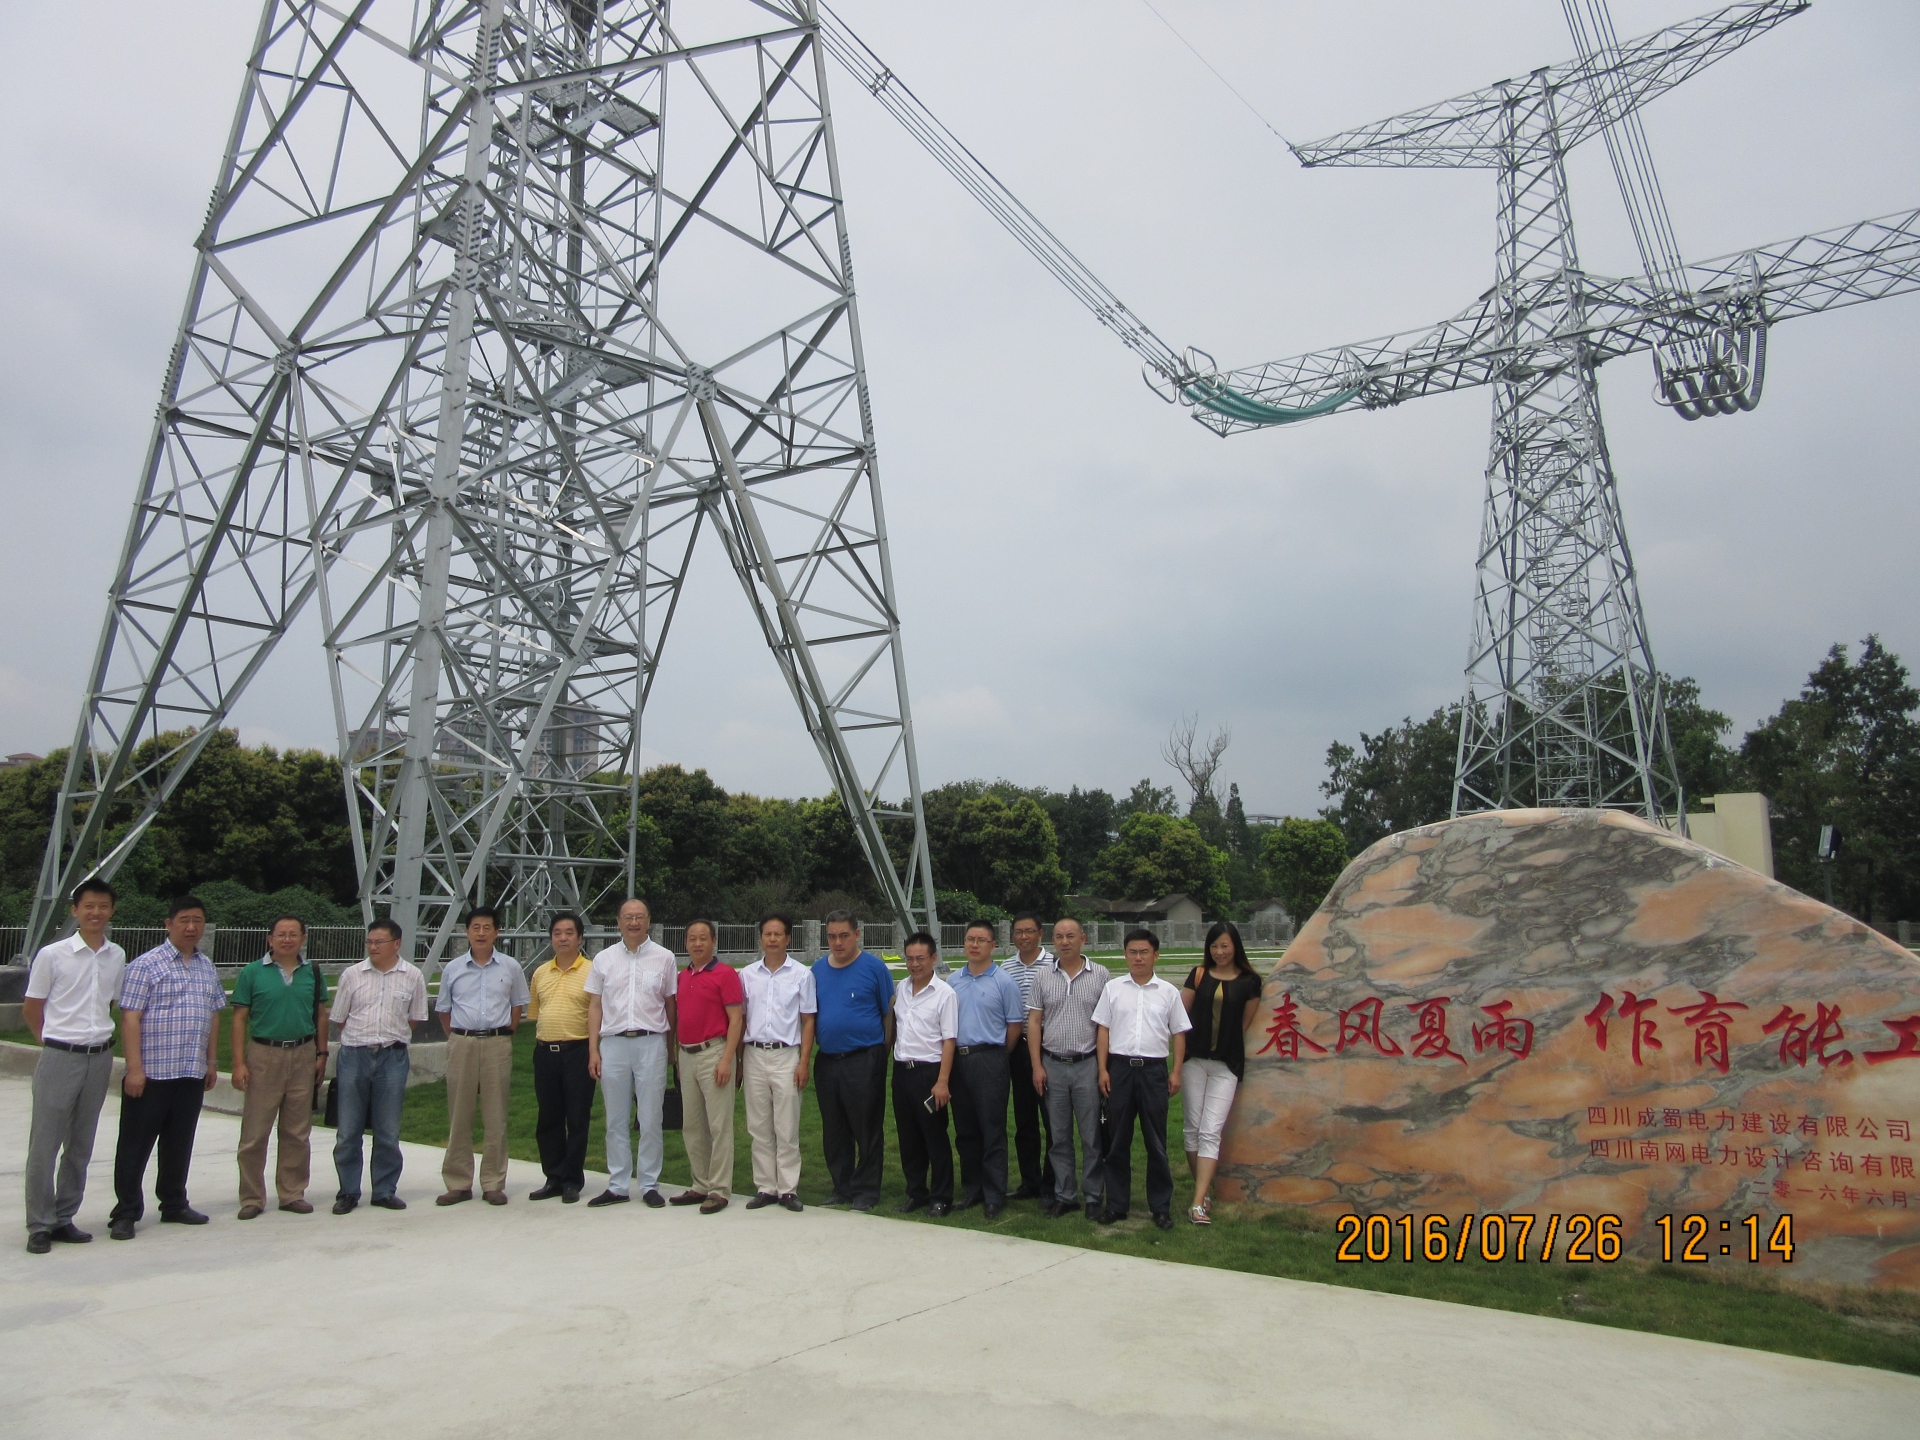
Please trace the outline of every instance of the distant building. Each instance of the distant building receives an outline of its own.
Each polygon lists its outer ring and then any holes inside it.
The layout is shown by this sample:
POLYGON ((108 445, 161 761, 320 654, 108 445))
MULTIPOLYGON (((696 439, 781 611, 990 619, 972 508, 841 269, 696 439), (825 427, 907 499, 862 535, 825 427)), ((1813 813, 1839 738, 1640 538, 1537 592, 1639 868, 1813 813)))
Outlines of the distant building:
POLYGON ((1266 897, 1250 903, 1247 916, 1249 922, 1262 920, 1285 921, 1291 919, 1282 900, 1276 897, 1266 897))
POLYGON ((44 757, 37 754, 22 752, 6 755, 5 759, 0 761, 0 770, 11 770, 25 768, 41 761, 44 757))
POLYGON ((1067 908, 1125 923, 1137 921, 1200 922, 1205 918, 1201 906, 1187 894, 1177 892, 1150 900, 1110 900, 1089 896, 1068 896, 1067 908))

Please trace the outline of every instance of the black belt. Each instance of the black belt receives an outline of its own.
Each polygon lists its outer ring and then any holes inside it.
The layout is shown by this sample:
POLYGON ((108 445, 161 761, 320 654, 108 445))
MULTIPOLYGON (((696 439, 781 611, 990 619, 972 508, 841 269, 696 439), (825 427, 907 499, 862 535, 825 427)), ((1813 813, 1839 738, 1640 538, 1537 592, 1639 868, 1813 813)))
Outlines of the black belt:
POLYGON ((989 1053, 997 1050, 1004 1052, 1005 1048, 1004 1044, 997 1045, 991 1044, 980 1044, 982 1045, 962 1046, 956 1046, 956 1055, 964 1056, 976 1053, 989 1053))
POLYGON ((91 1055, 111 1050, 113 1042, 111 1040, 97 1044, 85 1045, 66 1042, 50 1038, 44 1038, 42 1042, 44 1047, 78 1054, 91 1055))
POLYGON ((700 1042, 690 1043, 683 1042, 677 1047, 681 1053, 698 1053, 713 1045, 721 1043, 725 1037, 710 1037, 700 1042))
POLYGON ((409 1049, 409 1042, 403 1041, 398 1041, 367 1045, 347 1045, 343 1043, 342 1048, 365 1049, 376 1051, 409 1049))
POLYGON ((289 1040, 264 1039, 256 1036, 249 1035, 249 1041, 269 1048, 292 1049, 297 1048, 314 1042, 316 1037, 312 1033, 299 1039, 289 1040))
POLYGON ((666 1031, 639 1029, 616 1032, 612 1035, 603 1035, 603 1038, 633 1038, 664 1035, 666 1031))
POLYGON ((1110 1064, 1123 1062, 1132 1067, 1141 1067, 1156 1064, 1165 1065, 1165 1057, 1139 1057, 1115 1054, 1110 1056, 1110 1064))
POLYGON ((1042 1053, 1044 1057, 1061 1063, 1076 1063, 1093 1057, 1094 1051, 1084 1052, 1076 1054, 1066 1054, 1043 1049, 1042 1053))
POLYGON ((765 1042, 748 1040, 744 1043, 750 1047, 771 1050, 798 1048, 797 1042, 790 1043, 786 1042, 765 1042))
POLYGON ((497 1027, 482 1029, 462 1029, 450 1027, 450 1034, 470 1038, 486 1038, 509 1037, 513 1032, 511 1027, 497 1027))
POLYGON ((587 1040, 583 1038, 555 1041, 537 1040, 537 1046, 552 1052, 559 1052, 563 1050, 587 1044, 587 1040))
POLYGON ((905 1060, 896 1058, 894 1064, 896 1068, 902 1068, 910 1070, 918 1068, 937 1068, 941 1062, 937 1061, 927 1061, 905 1060))

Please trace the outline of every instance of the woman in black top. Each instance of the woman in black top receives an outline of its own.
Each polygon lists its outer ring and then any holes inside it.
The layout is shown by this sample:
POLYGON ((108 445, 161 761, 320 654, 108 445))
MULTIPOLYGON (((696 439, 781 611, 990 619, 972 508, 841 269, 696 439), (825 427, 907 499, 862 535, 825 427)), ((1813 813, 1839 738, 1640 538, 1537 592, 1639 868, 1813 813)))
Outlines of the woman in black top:
POLYGON ((1225 921, 1213 924, 1206 937, 1207 964, 1195 967, 1184 981, 1181 996, 1191 1021, 1181 1079, 1186 1155, 1196 1185, 1188 1219, 1196 1225, 1210 1224, 1211 1189, 1220 1151, 1221 1137, 1238 1083, 1244 1076, 1244 1032, 1250 1009, 1259 996, 1263 984, 1251 965, 1237 927, 1225 921))

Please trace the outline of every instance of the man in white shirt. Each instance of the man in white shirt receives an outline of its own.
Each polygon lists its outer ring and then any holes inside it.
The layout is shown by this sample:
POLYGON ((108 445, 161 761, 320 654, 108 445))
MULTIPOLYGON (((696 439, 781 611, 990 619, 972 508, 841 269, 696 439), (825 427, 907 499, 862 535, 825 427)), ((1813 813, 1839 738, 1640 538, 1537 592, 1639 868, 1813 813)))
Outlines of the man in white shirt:
POLYGON ((23 1009, 27 1025, 42 1046, 32 1081, 32 1118, 26 1174, 27 1249, 30 1253, 47 1254, 54 1242, 85 1243, 93 1237, 72 1223, 82 1200, 100 1112, 111 1075, 114 1028, 109 1006, 118 996, 127 956, 105 934, 116 904, 113 889, 103 880, 83 880, 71 896, 77 933, 42 948, 31 963, 23 1009))
MULTIPOLYGON (((1056 1189, 1050 1156, 1054 1141, 1050 1109, 1035 1091, 1024 1026, 1019 1042, 1009 1054, 1012 1107, 1014 1122, 1012 1141, 1020 1175, 1020 1186, 1009 1194, 1009 1200, 1037 1199, 1045 1208, 1053 1205, 1056 1189)), ((1054 956, 1043 946, 1041 920, 1029 911, 1013 916, 1009 932, 1016 956, 1001 966, 1020 986, 1024 1009, 1031 1012, 1035 978, 1057 964, 1054 956)))
POLYGON ((797 1213, 804 1207, 796 1195, 801 1163, 798 1138, 802 1094, 809 1075, 808 1060, 815 1036, 817 1005, 812 969, 788 958, 792 926, 790 918, 774 912, 761 919, 758 935, 763 958, 744 968, 740 976, 745 995, 744 1070, 743 1081, 756 1194, 745 1206, 749 1211, 777 1204, 797 1213))
POLYGON ((404 1163, 398 1136, 410 1067, 412 1026, 425 1023, 428 1013, 424 976, 401 955, 402 929, 397 922, 382 919, 368 926, 366 959, 344 970, 337 981, 328 1026, 337 1038, 335 1164, 338 1186, 332 1214, 347 1215, 359 1204, 364 1161, 363 1138, 369 1124, 373 1130, 371 1205, 396 1211, 407 1208, 396 1192, 404 1163))
POLYGON ((675 960, 670 950, 648 939, 651 912, 644 901, 634 898, 623 902, 618 915, 621 940, 597 953, 584 987, 589 997, 589 1073, 601 1082, 605 1113, 609 1187, 587 1203, 593 1208, 628 1202, 630 1183, 637 1183, 645 1204, 658 1209, 667 1203, 657 1189, 663 1158, 662 1106, 677 1025, 675 960), (637 1153, 629 1130, 636 1115, 640 1138, 637 1153))
POLYGON ((935 975, 938 942, 927 932, 916 932, 902 946, 909 974, 896 984, 893 1002, 894 1032, 892 1094, 898 1144, 907 1185, 907 1199, 898 1208, 905 1214, 925 1208, 933 1218, 949 1214, 953 1198, 953 1162, 948 1136, 949 1083, 957 1047, 960 1002, 950 984, 935 975))
POLYGON ((1159 942, 1149 929, 1135 929, 1124 938, 1128 975, 1109 981, 1094 1009, 1100 1093, 1106 1097, 1110 1136, 1104 1163, 1104 1208, 1098 1223, 1111 1224, 1127 1217, 1131 1195, 1131 1150, 1135 1117, 1140 1120, 1147 1151, 1147 1198, 1154 1225, 1170 1230, 1173 1187, 1166 1138, 1169 1098, 1178 1091, 1185 1046, 1184 1033, 1192 1027, 1177 989, 1154 974, 1159 942))

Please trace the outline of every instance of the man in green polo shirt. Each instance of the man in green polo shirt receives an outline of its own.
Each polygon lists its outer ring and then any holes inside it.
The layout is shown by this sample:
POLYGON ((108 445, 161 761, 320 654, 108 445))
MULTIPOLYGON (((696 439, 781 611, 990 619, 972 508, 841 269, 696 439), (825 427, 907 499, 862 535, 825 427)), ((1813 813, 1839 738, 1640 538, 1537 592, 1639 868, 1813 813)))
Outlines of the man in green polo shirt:
POLYGON ((302 1214, 313 1212, 305 1196, 310 1174, 310 1135, 314 1089, 325 1069, 328 991, 319 968, 301 955, 307 935, 303 919, 289 915, 275 919, 269 934, 269 955, 243 969, 231 995, 232 1019, 233 1086, 245 1093, 238 1157, 241 1220, 259 1217, 265 1206, 264 1172, 267 1147, 277 1117, 279 1134, 276 1179, 279 1210, 302 1214))

